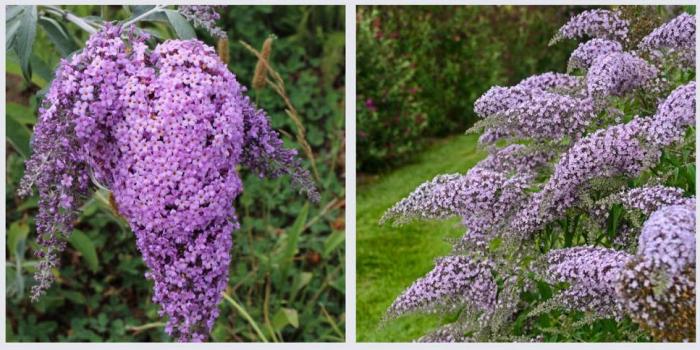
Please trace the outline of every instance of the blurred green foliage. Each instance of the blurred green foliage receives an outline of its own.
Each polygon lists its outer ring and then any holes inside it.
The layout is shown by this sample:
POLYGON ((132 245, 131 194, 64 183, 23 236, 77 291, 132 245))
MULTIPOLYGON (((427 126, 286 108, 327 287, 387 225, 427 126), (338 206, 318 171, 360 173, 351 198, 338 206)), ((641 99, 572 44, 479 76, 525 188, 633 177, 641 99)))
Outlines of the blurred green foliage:
POLYGON ((551 48, 546 45, 554 32, 568 19, 572 12, 583 9, 567 6, 359 6, 358 10, 357 47, 357 168, 363 172, 377 172, 411 159, 413 153, 425 146, 425 139, 463 132, 474 122, 473 102, 493 85, 510 85, 530 75, 550 71, 564 71, 570 50, 576 46, 571 41, 551 48))
MULTIPOLYGON (((283 76, 290 99, 300 114, 319 169, 321 201, 318 205, 305 204, 305 199, 288 186, 289 179, 261 180, 255 174, 242 173, 245 189, 236 204, 242 227, 234 235, 228 297, 220 303, 220 315, 212 331, 211 341, 294 341, 343 341, 345 325, 344 141, 344 6, 227 6, 219 23, 229 36, 230 69, 242 84, 249 86, 257 59, 240 44, 241 40, 259 48, 269 35, 275 35, 270 63, 283 76), (250 321, 243 316, 241 310, 250 316, 250 321)), ((32 253, 35 242, 34 216, 37 198, 21 199, 16 196, 18 182, 22 175, 41 90, 48 86, 61 54, 43 29, 39 28, 30 61, 32 74, 31 83, 24 80, 17 55, 9 50, 6 69, 7 117, 6 195, 7 239, 6 283, 7 301, 6 335, 8 341, 171 341, 163 330, 164 321, 158 314, 158 306, 151 302, 151 283, 144 278, 146 268, 136 248, 134 237, 127 224, 111 211, 107 192, 96 192, 84 207, 68 246, 61 258, 62 266, 54 270, 58 282, 37 303, 30 302, 28 294, 36 261, 32 253)), ((295 127, 285 112, 283 100, 268 88, 249 94, 271 117, 273 126, 283 132, 288 147, 300 149, 294 138, 295 127)), ((62 7, 81 17, 122 20, 132 16, 123 6, 67 6, 62 7)), ((141 25, 160 38, 175 38, 177 33, 165 23, 147 22, 141 25)), ((61 22, 76 47, 82 47, 88 35, 73 24, 61 22)), ((197 30, 198 38, 214 46, 218 45, 207 33, 197 30)))

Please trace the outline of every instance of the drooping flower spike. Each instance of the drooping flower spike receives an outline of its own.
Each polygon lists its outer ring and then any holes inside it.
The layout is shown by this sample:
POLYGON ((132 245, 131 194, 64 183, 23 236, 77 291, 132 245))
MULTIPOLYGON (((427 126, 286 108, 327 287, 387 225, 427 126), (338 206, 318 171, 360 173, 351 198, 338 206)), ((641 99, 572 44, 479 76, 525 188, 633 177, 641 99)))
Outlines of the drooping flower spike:
POLYGON ((602 220, 607 220, 610 205, 616 203, 621 204, 624 208, 629 210, 634 209, 638 210, 645 215, 649 215, 662 207, 670 205, 678 205, 694 203, 696 197, 685 197, 682 189, 660 185, 654 185, 630 189, 610 196, 601 201, 594 210, 593 216, 602 220))
POLYGON ((620 12, 600 9, 595 9, 583 12, 573 17, 563 26, 559 30, 550 43, 551 45, 563 39, 580 39, 585 37, 607 39, 622 42, 627 40, 629 32, 629 22, 621 17, 620 12))
POLYGON ((226 38, 227 34, 215 24, 220 18, 220 14, 216 12, 218 8, 223 6, 209 5, 179 5, 178 10, 186 19, 194 23, 198 27, 205 29, 213 36, 219 38, 226 38))
POLYGON ((617 297, 616 290, 620 272, 631 258, 629 254, 611 249, 592 247, 577 247, 565 249, 555 250, 548 253, 544 259, 546 263, 545 271, 541 274, 549 283, 568 282, 570 287, 555 297, 558 305, 567 309, 592 312, 602 316, 611 316, 620 317, 622 313, 622 307, 617 297))
MULTIPOLYGON (((232 231, 238 227, 233 202, 243 189, 236 165, 248 165, 261 175, 274 176, 289 173, 298 177, 293 183, 300 184, 313 199, 318 196, 310 180, 306 180, 293 151, 284 149, 277 133, 271 129, 263 111, 257 109, 245 95, 246 90, 218 57, 213 49, 196 40, 173 40, 164 42, 151 51, 133 29, 107 24, 104 30, 92 36, 85 50, 71 60, 63 62, 59 71, 72 74, 60 74, 54 80, 36 129, 55 126, 57 114, 66 120, 65 135, 76 135, 72 143, 60 146, 74 145, 76 160, 60 152, 52 153, 51 148, 36 147, 26 173, 30 176, 42 170, 36 166, 44 159, 63 165, 43 177, 49 189, 73 186, 66 177, 75 174, 74 168, 82 169, 112 191, 118 212, 125 218, 136 235, 137 245, 149 270, 146 276, 154 281, 153 300, 161 306, 161 315, 168 317, 166 331, 181 341, 205 341, 218 313, 218 303, 227 284, 232 231), (131 36, 128 50, 124 36, 131 36), (96 76, 103 68, 108 73, 96 76)), ((45 195, 40 185, 40 197, 50 199, 39 208, 51 213, 57 210, 51 193, 45 195)), ((62 224, 61 218, 48 217, 41 225, 62 224)), ((35 142, 51 144, 42 137, 35 142)), ((83 186, 81 194, 87 194, 87 186, 83 186)))
POLYGON ((670 341, 695 341, 695 305, 696 295, 695 282, 696 268, 695 253, 696 247, 695 236, 695 201, 680 205, 675 205, 663 207, 652 214, 642 229, 636 258, 628 264, 621 274, 617 289, 618 298, 622 301, 626 310, 634 320, 652 333, 656 339, 670 341))
POLYGON ((568 282, 571 287, 554 297, 557 305, 573 310, 592 312, 604 316, 620 317, 626 313, 661 340, 686 341, 694 339, 695 323, 695 201, 679 205, 664 206, 653 213, 644 225, 639 240, 639 248, 635 256, 608 248, 579 247, 556 250, 548 253, 545 258, 546 264, 541 274, 549 283, 568 282))
POLYGON ((656 68, 637 56, 626 52, 614 52, 609 54, 598 56, 593 62, 586 76, 586 83, 589 95, 598 98, 604 98, 610 96, 622 96, 630 92, 643 86, 657 76, 658 72, 656 68))
POLYGON ((580 44, 571 54, 568 63, 568 70, 572 70, 577 68, 584 69, 588 69, 598 57, 607 55, 613 53, 619 53, 623 51, 623 47, 619 42, 605 39, 600 39, 596 38, 580 44))
POLYGON ((513 220, 511 233, 519 236, 526 237, 540 228, 546 223, 558 217, 574 205, 579 198, 580 192, 589 181, 596 178, 603 178, 618 175, 633 177, 638 175, 641 171, 656 163, 660 155, 659 149, 645 147, 640 136, 645 130, 649 122, 648 118, 637 118, 625 124, 615 125, 606 129, 599 130, 577 142, 562 155, 554 169, 554 172, 541 191, 534 194, 513 220))
POLYGON ((641 51, 649 53, 653 59, 657 60, 663 57, 671 55, 676 55, 682 65, 689 68, 693 68, 695 63, 696 45, 696 16, 687 13, 683 13, 657 28, 641 40, 639 47, 641 51))
POLYGON ((645 132, 645 137, 648 142, 659 147, 665 147, 682 140, 688 127, 695 125, 696 113, 696 101, 695 97, 696 93, 696 82, 692 81, 675 89, 665 100, 660 103, 655 114, 645 132))
POLYGON ((478 311, 487 313, 495 306, 497 290, 497 286, 491 274, 492 264, 484 261, 476 261, 464 256, 448 256, 437 260, 435 268, 423 277, 415 282, 395 300, 387 312, 387 317, 394 318, 413 312, 435 312, 449 308, 455 308, 460 306, 467 305, 478 311))

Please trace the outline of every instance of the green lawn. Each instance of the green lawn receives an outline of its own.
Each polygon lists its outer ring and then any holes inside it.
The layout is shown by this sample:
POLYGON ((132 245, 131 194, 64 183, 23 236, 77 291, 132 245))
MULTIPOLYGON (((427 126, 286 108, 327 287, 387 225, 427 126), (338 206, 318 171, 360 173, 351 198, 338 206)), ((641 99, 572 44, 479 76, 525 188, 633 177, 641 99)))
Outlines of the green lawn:
POLYGON ((386 310, 397 296, 414 281, 432 269, 434 259, 449 253, 451 247, 444 239, 460 237, 463 231, 457 219, 444 222, 418 222, 400 227, 378 226, 378 220, 386 210, 421 184, 439 174, 465 172, 486 156, 486 151, 477 149, 477 135, 451 137, 441 140, 419 155, 414 163, 384 174, 371 183, 358 187, 357 200, 357 341, 382 342, 411 341, 425 334, 441 321, 440 317, 419 315, 409 316, 380 325, 381 320, 386 310))

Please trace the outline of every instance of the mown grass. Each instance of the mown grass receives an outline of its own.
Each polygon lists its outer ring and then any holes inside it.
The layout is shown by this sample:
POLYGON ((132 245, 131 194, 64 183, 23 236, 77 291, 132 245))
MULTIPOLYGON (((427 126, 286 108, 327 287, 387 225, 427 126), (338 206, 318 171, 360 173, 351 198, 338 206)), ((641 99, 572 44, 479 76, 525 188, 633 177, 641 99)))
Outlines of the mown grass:
POLYGON ((397 296, 414 281, 432 269, 434 259, 450 252, 450 245, 444 239, 459 237, 463 233, 457 219, 443 222, 418 222, 398 227, 388 225, 380 226, 377 222, 386 210, 425 181, 432 179, 435 175, 458 172, 463 173, 485 157, 486 151, 477 148, 477 135, 451 137, 439 141, 417 156, 415 162, 380 176, 368 184, 357 186, 357 282, 357 340, 365 342, 411 341, 425 334, 441 322, 440 316, 411 315, 382 325, 381 321, 386 310, 397 296))

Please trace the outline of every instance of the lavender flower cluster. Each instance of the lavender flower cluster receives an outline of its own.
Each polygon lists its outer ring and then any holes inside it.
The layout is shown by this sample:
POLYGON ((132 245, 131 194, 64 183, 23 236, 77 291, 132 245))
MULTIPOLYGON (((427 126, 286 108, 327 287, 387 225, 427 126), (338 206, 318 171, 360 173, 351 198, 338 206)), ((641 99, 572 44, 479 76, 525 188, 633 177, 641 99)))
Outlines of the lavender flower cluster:
POLYGON ((547 265, 543 275, 549 283, 570 282, 570 287, 556 296, 556 300, 565 308, 576 310, 582 310, 603 315, 613 315, 619 318, 622 314, 621 302, 616 298, 615 289, 621 272, 631 258, 629 254, 611 249, 592 247, 577 247, 565 249, 555 250, 546 255, 545 260, 547 265))
POLYGON ((661 185, 654 185, 630 189, 616 194, 609 197, 599 203, 594 211, 593 216, 602 218, 603 220, 607 220, 609 212, 608 211, 610 204, 617 203, 621 204, 625 209, 635 209, 640 211, 645 215, 649 215, 654 212, 662 206, 689 204, 695 202, 695 197, 684 197, 683 189, 661 185))
POLYGON ((593 62, 586 76, 587 87, 589 95, 599 98, 611 96, 622 96, 642 86, 656 76, 659 72, 656 68, 637 56, 626 52, 614 52, 609 54, 599 56, 593 62))
POLYGON ((653 117, 650 124, 645 131, 645 136, 646 141, 658 147, 665 147, 682 140, 688 127, 695 125, 696 93, 696 82, 692 81, 675 89, 665 100, 661 102, 657 108, 657 112, 653 117))
POLYGON ((448 256, 437 260, 435 268, 422 278, 415 282, 394 301, 387 313, 390 318, 397 317, 407 313, 420 311, 427 312, 436 312, 462 305, 469 305, 482 312, 488 312, 494 308, 496 296, 497 287, 491 276, 491 264, 487 261, 475 261, 463 256, 448 256))
POLYGON ((554 168, 554 172, 542 189, 531 197, 528 204, 514 217, 512 233, 524 236, 528 236, 541 228, 544 224, 557 218, 574 205, 580 198, 581 191, 592 179, 621 175, 632 177, 638 176, 640 172, 656 162, 660 156, 660 152, 656 149, 645 147, 639 136, 648 124, 648 119, 637 118, 625 124, 615 125, 606 129, 599 130, 580 140, 564 153, 554 168))
POLYGON ((581 88, 582 80, 578 77, 560 73, 549 72, 527 78, 512 87, 506 88, 497 86, 492 88, 488 91, 475 102, 474 110, 477 115, 493 119, 492 123, 486 125, 485 131, 479 141, 483 144, 491 144, 501 139, 507 138, 544 140, 549 139, 560 140, 566 137, 578 138, 587 127, 594 115, 594 105, 592 100, 585 97, 563 95, 558 92, 574 92, 581 88))
POLYGON ((169 318, 165 331, 181 341, 205 341, 218 313, 218 304, 227 285, 232 233, 238 226, 233 203, 243 189, 237 168, 240 163, 272 178, 289 172, 314 200, 318 195, 292 150, 285 149, 277 133, 271 128, 264 112, 256 108, 245 94, 246 90, 218 57, 213 49, 196 40, 169 40, 150 50, 145 42, 148 36, 131 28, 106 23, 105 29, 91 36, 82 52, 62 62, 41 109, 35 133, 32 158, 28 161, 22 192, 28 194, 33 183, 39 188, 40 205, 37 228, 48 259, 37 274, 36 298, 49 284, 49 268, 57 263, 56 255, 65 245, 57 237, 71 233, 73 219, 82 199, 88 195, 89 178, 112 191, 119 214, 125 218, 136 235, 137 245, 149 270, 145 276, 154 281, 153 301, 161 305, 160 314, 169 318))
POLYGON ((629 22, 621 16, 620 12, 600 9, 585 11, 573 17, 563 26, 559 30, 550 43, 550 45, 555 43, 563 39, 572 39, 585 37, 600 38, 613 40, 623 42, 627 40, 629 33, 629 22))
POLYGON ((597 318, 630 316, 657 340, 693 340, 695 323, 695 196, 686 196, 682 189, 658 184, 664 180, 653 175, 662 155, 686 139, 686 131, 695 124, 695 84, 694 80, 661 95, 664 67, 650 64, 642 58, 649 48, 689 49, 694 47, 694 16, 682 15, 654 31, 640 46, 638 51, 626 51, 631 24, 617 11, 591 10, 574 17, 556 34, 552 42, 567 38, 592 37, 571 54, 568 67, 582 69, 584 77, 551 72, 530 77, 511 87, 493 86, 474 103, 474 112, 482 118, 470 131, 483 131, 478 142, 488 145, 489 155, 465 174, 437 175, 386 211, 380 222, 407 223, 414 219, 432 220, 460 216, 467 233, 454 245, 452 255, 437 261, 435 269, 409 287, 388 310, 390 318, 416 311, 464 310, 458 320, 423 337, 420 341, 480 341, 513 338, 496 334, 523 306, 518 294, 532 285, 528 272, 536 271, 547 283, 569 282, 569 287, 535 310, 553 307, 583 311, 597 318), (584 234, 580 242, 546 252, 538 238, 549 234, 547 245, 561 241, 557 234, 570 231, 569 219, 575 216, 574 231, 580 218, 582 230, 601 229, 589 223, 606 222, 612 203, 618 203, 645 219, 638 225, 619 224, 616 242, 622 242, 622 250, 598 246, 584 234), (626 100, 634 93, 653 96, 659 103, 653 116, 627 115, 614 105, 626 100), (504 139, 512 144, 496 147, 496 142, 504 139), (631 180, 639 181, 636 188, 626 189, 631 180), (598 190, 603 200, 591 199, 598 190), (522 268, 527 261, 536 261, 528 268, 522 268), (511 142, 527 139, 523 145, 511 142), (487 268, 475 262, 487 262, 487 268))
POLYGON ((676 56, 682 66, 690 68, 694 67, 696 51, 695 48, 696 37, 695 22, 695 16, 685 13, 683 13, 651 32, 650 34, 643 38, 639 45, 640 50, 649 53, 653 58, 657 60, 667 56, 676 56))
POLYGON ((695 201, 686 204, 665 206, 654 212, 643 227, 636 256, 606 248, 578 247, 552 251, 545 258, 549 265, 542 274, 550 282, 569 282, 572 286, 556 296, 556 301, 563 307, 575 310, 581 310, 618 317, 628 313, 659 340, 688 341, 694 338, 695 331, 692 320, 695 316, 695 201))
POLYGON ((226 38, 227 34, 215 24, 220 18, 220 14, 215 11, 224 6, 200 5, 179 5, 177 11, 187 19, 195 24, 195 26, 200 27, 208 31, 213 36, 219 38, 226 38))
POLYGON ((581 44, 571 53, 568 64, 568 70, 570 71, 576 68, 587 69, 591 66, 598 57, 605 56, 614 53, 621 53, 623 50, 622 44, 616 41, 595 38, 581 44))

